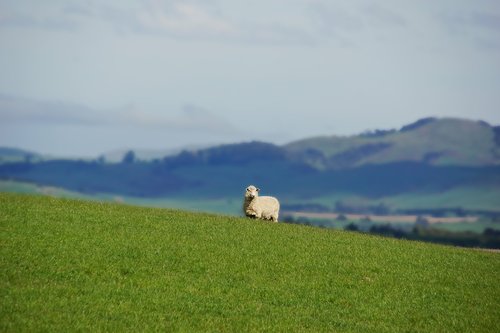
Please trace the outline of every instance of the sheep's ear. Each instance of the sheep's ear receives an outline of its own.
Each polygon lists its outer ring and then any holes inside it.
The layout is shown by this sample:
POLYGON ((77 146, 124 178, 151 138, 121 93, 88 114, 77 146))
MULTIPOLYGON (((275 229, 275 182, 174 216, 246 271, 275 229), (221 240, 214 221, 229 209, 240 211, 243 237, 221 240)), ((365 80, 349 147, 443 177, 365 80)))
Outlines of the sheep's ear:
POLYGON ((256 188, 256 191, 260 191, 260 189, 258 188, 256 188))

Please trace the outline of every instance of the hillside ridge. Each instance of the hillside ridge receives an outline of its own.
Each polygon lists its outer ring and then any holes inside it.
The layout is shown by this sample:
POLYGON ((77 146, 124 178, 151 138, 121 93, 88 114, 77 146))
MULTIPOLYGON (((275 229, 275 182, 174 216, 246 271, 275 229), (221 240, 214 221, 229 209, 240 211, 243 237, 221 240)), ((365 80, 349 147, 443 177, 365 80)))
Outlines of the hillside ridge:
POLYGON ((415 122, 404 126, 399 130, 377 130, 350 136, 321 136, 295 141, 283 146, 289 151, 295 154, 298 159, 305 159, 312 165, 322 169, 353 167, 369 164, 382 164, 400 161, 417 161, 432 165, 465 165, 469 166, 486 165, 500 165, 500 156, 499 131, 494 127, 483 121, 475 121, 457 118, 430 118, 419 119, 415 122))
MULTIPOLYGON (((306 138, 279 145, 258 141, 235 143, 207 146, 191 146, 177 149, 159 150, 141 150, 125 149, 103 154, 99 157, 103 162, 120 163, 128 151, 133 151, 137 160, 148 161, 161 160, 165 158, 174 159, 179 156, 204 156, 204 159, 211 159, 210 155, 222 153, 242 154, 246 149, 253 149, 253 153, 260 154, 259 147, 268 151, 273 145, 276 154, 285 155, 288 159, 320 169, 335 169, 350 168, 370 164, 381 164, 405 161, 414 161, 432 165, 456 165, 469 166, 500 165, 500 126, 492 126, 486 122, 457 118, 445 118, 427 117, 403 126, 399 130, 395 129, 384 130, 379 129, 348 136, 326 135, 306 138)), ((15 148, 0 147, 0 161, 20 161, 27 158, 52 159, 33 152, 15 148)))

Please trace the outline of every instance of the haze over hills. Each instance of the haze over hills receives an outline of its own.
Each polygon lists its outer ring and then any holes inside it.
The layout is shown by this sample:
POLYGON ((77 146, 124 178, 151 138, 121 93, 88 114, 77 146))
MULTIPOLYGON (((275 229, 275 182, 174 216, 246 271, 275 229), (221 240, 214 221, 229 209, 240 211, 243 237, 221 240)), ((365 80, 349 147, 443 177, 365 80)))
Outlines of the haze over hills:
POLYGON ((405 126, 399 130, 380 130, 347 137, 320 137, 301 140, 281 146, 263 142, 250 142, 229 144, 194 150, 185 150, 180 153, 146 161, 131 153, 119 163, 110 163, 103 158, 92 161, 76 160, 19 161, 0 164, 0 180, 12 180, 59 187, 92 195, 101 193, 148 198, 176 198, 184 200, 231 200, 240 197, 242 189, 249 184, 256 184, 269 193, 280 196, 285 204, 320 205, 325 209, 344 204, 348 198, 363 198, 370 205, 391 204, 394 209, 411 208, 447 207, 497 211, 500 205, 500 128, 480 121, 426 118, 405 126))
POLYGON ((164 149, 160 150, 148 149, 119 149, 107 152, 100 155, 106 162, 115 163, 121 162, 129 151, 133 151, 135 156, 139 160, 146 161, 150 161, 155 159, 159 159, 163 158, 167 156, 177 155, 183 151, 194 151, 206 148, 211 145, 192 145, 171 149, 164 149))
MULTIPOLYGON (((359 166, 367 164, 381 164, 408 161, 421 162, 432 165, 465 165, 469 166, 492 165, 500 165, 500 126, 492 126, 485 122, 454 118, 425 118, 404 126, 400 129, 367 131, 358 135, 346 136, 321 136, 302 139, 278 146, 288 158, 297 162, 304 163, 319 169, 339 169, 359 166)), ((195 145, 163 150, 141 149, 128 148, 105 152, 100 155, 106 162, 115 163, 122 161, 127 152, 133 151, 137 160, 148 161, 179 155, 181 153, 198 153, 202 155, 216 151, 218 147, 231 147, 232 153, 236 153, 240 150, 237 143, 224 145, 195 145)), ((0 162, 21 159, 30 156, 39 159, 56 159, 56 157, 48 156, 18 148, 0 147, 0 162)), ((242 143, 241 149, 247 149, 246 143, 242 143)))
POLYGON ((34 152, 21 149, 17 148, 5 147, 0 147, 0 163, 11 162, 15 162, 32 159, 41 159, 42 155, 39 154, 34 152))

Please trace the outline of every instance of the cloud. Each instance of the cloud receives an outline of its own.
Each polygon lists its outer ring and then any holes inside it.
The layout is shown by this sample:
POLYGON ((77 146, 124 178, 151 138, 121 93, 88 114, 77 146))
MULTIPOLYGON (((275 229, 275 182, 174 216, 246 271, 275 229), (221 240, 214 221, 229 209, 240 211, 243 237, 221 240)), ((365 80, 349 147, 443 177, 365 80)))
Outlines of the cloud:
POLYGON ((181 112, 174 115, 167 115, 160 113, 151 113, 143 112, 133 106, 129 106, 126 110, 121 110, 119 117, 114 117, 114 121, 126 125, 130 125, 139 126, 156 129, 182 131, 195 131, 216 132, 219 134, 231 134, 240 133, 239 129, 224 118, 204 108, 191 104, 187 104, 181 107, 181 112))
POLYGON ((214 3, 209 1, 184 1, 180 0, 162 1, 144 0, 138 9, 132 10, 109 6, 101 8, 102 19, 113 25, 117 31, 124 33, 146 34, 183 40, 198 40, 237 43, 253 43, 302 44, 313 44, 313 38, 307 31, 289 21, 279 21, 275 19, 265 22, 257 22, 251 19, 247 20, 234 17, 234 12, 228 14, 214 3))
POLYGON ((366 6, 362 11, 365 16, 366 20, 370 26, 381 28, 394 28, 403 27, 407 25, 406 19, 392 10, 375 3, 373 3, 366 6))
POLYGON ((196 3, 176 2, 167 4, 157 1, 147 2, 142 10, 138 11, 134 16, 137 25, 146 32, 161 33, 171 33, 179 36, 190 37, 202 34, 210 36, 232 36, 237 30, 236 26, 228 20, 221 16, 210 12, 206 7, 196 3))
POLYGON ((437 15, 437 19, 451 35, 461 37, 472 40, 478 46, 487 49, 500 49, 500 39, 498 38, 500 31, 500 12, 498 9, 490 12, 479 11, 475 10, 469 11, 461 11, 457 10, 442 12, 437 15))
POLYGON ((146 112, 133 105, 111 110, 96 110, 80 104, 52 101, 43 101, 0 94, 0 120, 2 124, 12 123, 35 124, 44 125, 48 124, 55 125, 74 125, 90 127, 139 127, 154 130, 193 131, 216 132, 220 134, 235 134, 241 132, 238 128, 223 118, 208 110, 201 107, 189 104, 182 107, 180 113, 172 115, 166 112, 160 113, 146 112))
MULTIPOLYGON (((161 1, 157 0, 142 0, 130 5, 126 6, 117 2, 102 2, 86 0, 69 2, 62 5, 51 5, 40 8, 29 6, 4 5, 0 10, 0 27, 19 27, 48 30, 75 31, 98 24, 104 24, 120 34, 136 34, 149 35, 186 41, 204 41, 234 43, 290 44, 296 45, 311 44, 315 42, 312 34, 309 30, 282 12, 279 16, 271 15, 266 19, 253 15, 249 15, 237 6, 226 6, 222 7, 214 1, 180 0, 161 1)), ((268 5, 261 5, 254 8, 257 13, 260 9, 266 12, 268 5)))
POLYGON ((93 115, 94 111, 82 105, 50 101, 40 101, 31 99, 21 98, 3 94, 0 94, 0 119, 2 123, 49 123, 68 124, 91 125, 95 125, 99 124, 99 120, 93 115))
POLYGON ((439 18, 453 31, 467 29, 483 29, 495 31, 500 31, 500 14, 488 13, 475 11, 467 12, 454 11, 452 12, 447 12, 439 14, 439 18))
POLYGON ((77 31, 79 23, 59 13, 40 13, 35 10, 33 11, 25 12, 9 8, 3 5, 0 9, 0 27, 19 28, 31 28, 47 30, 77 31))
POLYGON ((327 33, 336 32, 334 33, 343 32, 349 32, 362 30, 364 28, 364 24, 360 17, 347 8, 336 3, 328 3, 320 1, 309 3, 309 11, 314 21, 321 26, 322 30, 327 33))
POLYGON ((348 2, 341 3, 321 0, 311 0, 308 4, 308 8, 307 12, 311 21, 319 33, 325 37, 331 39, 338 41, 343 46, 352 46, 360 35, 364 34, 368 31, 378 30, 399 29, 406 27, 407 23, 405 18, 397 13, 393 10, 375 3, 368 3, 358 6, 348 2))
POLYGON ((88 17, 95 16, 95 5, 94 5, 89 1, 80 1, 78 2, 74 2, 65 4, 62 8, 62 13, 68 15, 79 16, 88 17))
POLYGON ((76 8, 76 11, 85 13, 98 12, 99 17, 116 28, 119 32, 159 35, 181 38, 188 38, 231 35, 235 29, 232 23, 219 14, 209 6, 189 1, 163 1, 143 0, 138 8, 124 8, 115 6, 103 5, 95 5, 93 10, 86 8, 76 8))

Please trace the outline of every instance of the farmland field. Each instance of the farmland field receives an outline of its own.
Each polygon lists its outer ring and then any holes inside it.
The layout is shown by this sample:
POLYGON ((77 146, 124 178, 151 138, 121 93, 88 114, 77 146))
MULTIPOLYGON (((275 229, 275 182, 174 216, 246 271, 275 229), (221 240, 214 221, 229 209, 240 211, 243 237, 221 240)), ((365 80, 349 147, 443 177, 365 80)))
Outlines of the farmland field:
MULTIPOLYGON (((414 223, 418 217, 417 215, 378 215, 356 214, 343 214, 348 220, 354 220, 352 221, 360 220, 367 218, 374 222, 397 223, 414 223)), ((437 217, 425 216, 429 223, 433 224, 438 223, 474 223, 478 221, 478 218, 474 216, 458 217, 437 217)), ((297 212, 285 212, 295 217, 301 217, 323 219, 337 219, 342 214, 335 213, 319 213, 297 212)))
MULTIPOLYGON (((364 225, 367 228, 378 225, 389 225, 407 231, 412 229, 419 218, 417 215, 386 215, 354 214, 323 213, 301 212, 289 212, 285 211, 282 215, 287 219, 291 218, 298 223, 341 229, 345 228, 350 224, 364 225)), ((455 217, 434 217, 433 216, 420 216, 425 219, 430 227, 441 230, 446 230, 452 232, 471 232, 479 234, 483 233, 487 229, 496 230, 500 230, 500 222, 475 216, 455 217)))

